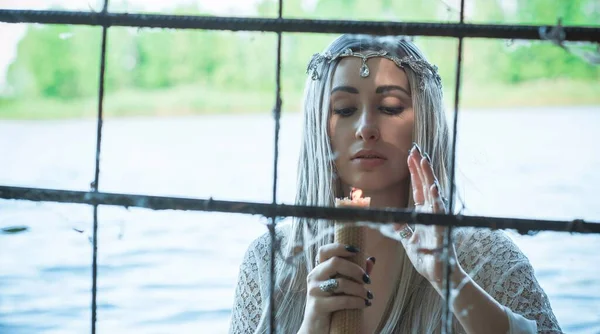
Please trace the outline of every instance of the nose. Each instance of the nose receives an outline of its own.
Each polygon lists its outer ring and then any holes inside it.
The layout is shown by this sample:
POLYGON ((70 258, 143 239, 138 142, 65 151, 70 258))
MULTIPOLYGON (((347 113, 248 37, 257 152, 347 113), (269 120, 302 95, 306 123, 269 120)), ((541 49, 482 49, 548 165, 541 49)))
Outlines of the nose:
POLYGON ((369 112, 365 110, 362 114, 358 121, 356 134, 356 138, 365 141, 376 141, 380 139, 380 134, 378 125, 377 118, 369 112))

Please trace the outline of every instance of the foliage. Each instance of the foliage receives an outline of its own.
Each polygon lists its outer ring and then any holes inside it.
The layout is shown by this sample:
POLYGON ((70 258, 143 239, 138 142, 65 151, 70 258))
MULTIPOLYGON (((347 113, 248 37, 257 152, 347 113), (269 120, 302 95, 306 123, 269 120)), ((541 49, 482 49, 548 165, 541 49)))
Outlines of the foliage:
MULTIPOLYGON (((260 33, 121 28, 113 27, 108 30, 106 86, 109 93, 132 89, 161 90, 193 84, 225 90, 266 92, 274 88, 276 35, 272 33, 260 33)), ((39 98, 70 99, 92 97, 97 93, 101 28, 59 25, 39 26, 31 24, 18 46, 16 59, 9 67, 7 80, 17 98, 39 98)), ((600 67, 595 67, 555 46, 540 42, 507 46, 505 41, 468 40, 465 45, 465 79, 474 83, 513 84, 544 79, 574 79, 595 82, 600 78, 600 67)), ((444 2, 437 0, 408 1, 332 0, 320 0, 310 9, 299 0, 285 1, 285 17, 420 21, 444 21, 457 18, 457 14, 446 9, 444 2)), ((560 1, 554 6, 547 6, 547 0, 516 0, 516 10, 505 9, 501 0, 475 2, 470 19, 476 22, 505 22, 531 24, 554 24, 558 16, 562 17, 564 24, 592 24, 600 22, 599 11, 594 9, 595 0, 560 1)), ((283 87, 287 90, 301 91, 305 78, 305 66, 312 53, 320 51, 334 36, 307 34, 284 34, 282 66, 283 87)), ((456 40, 445 38, 416 38, 417 42, 431 61, 439 66, 443 80, 451 83, 454 76, 456 40)), ((257 15, 271 17, 276 16, 276 3, 271 0, 264 0, 256 6, 257 15)), ((188 6, 175 9, 175 13, 198 13, 196 9, 188 6)))

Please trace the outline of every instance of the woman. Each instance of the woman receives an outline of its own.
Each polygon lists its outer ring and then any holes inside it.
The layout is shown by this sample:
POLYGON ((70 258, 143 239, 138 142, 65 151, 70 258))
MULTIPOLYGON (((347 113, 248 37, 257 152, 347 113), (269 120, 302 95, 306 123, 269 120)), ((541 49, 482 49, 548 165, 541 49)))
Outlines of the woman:
MULTIPOLYGON (((373 208, 414 208, 421 211, 446 212, 447 208, 441 196, 449 187, 449 133, 443 110, 441 82, 436 67, 429 64, 419 50, 410 42, 402 38, 344 35, 335 40, 322 54, 316 54, 309 64, 304 104, 304 131, 299 163, 297 205, 333 206, 336 198, 350 196, 351 187, 361 188, 373 208)), ((442 288, 443 264, 440 258, 443 230, 438 227, 395 224, 396 233, 391 239, 385 228, 367 230, 365 249, 333 243, 332 222, 297 218, 290 226, 281 226, 276 229, 279 250, 276 254, 275 317, 278 333, 328 333, 331 313, 343 309, 364 309, 362 333, 439 333, 441 326, 441 317, 444 300, 442 288), (363 267, 346 260, 358 253, 365 256, 363 267)), ((538 284, 528 260, 503 232, 466 228, 455 230, 451 255, 453 265, 452 286, 456 289, 451 301, 455 333, 561 333, 560 329, 544 292, 538 284)), ((265 234, 250 245, 241 266, 230 333, 266 333, 269 325, 268 302, 270 236, 265 234)))

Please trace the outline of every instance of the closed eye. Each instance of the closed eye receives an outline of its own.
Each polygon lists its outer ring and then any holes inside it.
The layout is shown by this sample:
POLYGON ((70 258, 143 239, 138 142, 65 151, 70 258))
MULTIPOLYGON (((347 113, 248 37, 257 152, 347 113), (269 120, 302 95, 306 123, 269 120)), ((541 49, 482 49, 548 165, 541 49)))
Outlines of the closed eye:
POLYGON ((406 109, 403 107, 382 107, 384 106, 377 108, 381 111, 387 114, 393 115, 397 115, 403 112, 406 109))
POLYGON ((356 112, 357 108, 341 108, 337 109, 333 109, 334 113, 343 117, 347 117, 350 116, 356 112))

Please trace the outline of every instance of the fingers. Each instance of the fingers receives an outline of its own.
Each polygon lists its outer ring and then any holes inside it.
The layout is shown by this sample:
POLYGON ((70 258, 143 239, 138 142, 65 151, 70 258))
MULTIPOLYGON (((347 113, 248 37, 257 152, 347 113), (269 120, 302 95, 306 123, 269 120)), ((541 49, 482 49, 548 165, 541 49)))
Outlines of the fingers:
POLYGON ((323 298, 319 303, 319 307, 321 311, 326 312, 332 312, 347 309, 363 309, 367 307, 373 305, 369 299, 353 296, 340 295, 340 296, 327 297, 323 298))
POLYGON ((422 205, 426 203, 430 203, 429 185, 422 163, 423 159, 427 161, 428 157, 425 153, 422 152, 418 145, 414 142, 413 147, 409 153, 408 163, 411 174, 411 182, 413 185, 413 195, 416 205, 422 205))
POLYGON ((319 247, 317 255, 315 261, 317 265, 321 263, 325 262, 329 259, 335 256, 342 257, 350 257, 355 255, 361 251, 358 248, 351 245, 345 245, 338 243, 332 243, 319 247))
POLYGON ((419 229, 421 225, 415 225, 414 230, 409 224, 401 224, 399 229, 396 230, 399 238, 398 238, 400 242, 408 254, 409 253, 413 252, 416 247, 421 244, 422 236, 421 234, 424 233, 419 229))
POLYGON ((314 269, 309 275, 313 274, 314 280, 320 281, 341 275, 358 283, 370 284, 371 282, 370 276, 360 266, 341 257, 332 257, 314 269))
POLYGON ((429 191, 429 188, 432 184, 434 179, 433 172, 431 168, 431 160, 428 154, 422 151, 418 145, 415 142, 410 155, 411 159, 415 166, 415 170, 420 180, 420 184, 423 189, 423 195, 425 201, 430 203, 431 199, 429 191))
MULTIPOLYGON (((421 203, 425 205, 427 209, 435 213, 445 213, 445 205, 441 198, 439 183, 435 175, 431 159, 427 153, 422 151, 419 146, 415 143, 409 154, 408 163, 411 174, 411 182, 413 182, 413 195, 415 199, 415 203, 421 203)), ((434 233, 428 235, 434 239, 430 239, 433 243, 439 247, 443 241, 444 228, 439 226, 434 226, 427 229, 434 233)), ((415 231, 414 236, 420 234, 415 231)))
POLYGON ((308 274, 308 279, 312 281, 321 281, 341 275, 360 283, 370 284, 370 277, 362 267, 346 259, 346 258, 356 255, 360 250, 354 246, 339 244, 341 243, 332 243, 320 247, 318 251, 317 258, 318 265, 308 274))
POLYGON ((374 265, 376 260, 375 261, 375 257, 370 257, 367 259, 366 268, 366 274, 370 276, 374 265))
POLYGON ((424 190, 422 180, 418 171, 418 165, 416 155, 419 154, 415 152, 415 149, 412 149, 409 154, 407 163, 410 171, 411 183, 415 205, 421 205, 425 203, 426 199, 424 190))
MULTIPOLYGON (((434 248, 422 248, 418 250, 419 253, 427 255, 434 255, 438 254, 443 245, 444 236, 446 231, 446 227, 442 226, 435 225, 430 227, 433 233, 435 244, 434 248)), ((439 187, 437 181, 431 186, 429 190, 431 194, 433 211, 435 213, 445 213, 446 211, 445 206, 442 200, 439 191, 439 187)))
POLYGON ((309 300, 307 302, 315 309, 319 311, 328 313, 344 309, 362 309, 372 305, 371 301, 374 297, 366 284, 371 284, 369 275, 372 270, 375 263, 375 258, 371 257, 366 260, 366 270, 364 270, 358 265, 339 255, 343 255, 350 256, 355 254, 354 248, 335 243, 322 246, 319 250, 319 256, 325 260, 316 267, 308 274, 307 281, 307 292, 309 300))
POLYGON ((424 198, 426 203, 431 203, 431 198, 429 190, 430 185, 425 169, 426 167, 423 166, 423 162, 427 162, 429 158, 427 153, 423 152, 422 154, 420 150, 416 153, 414 158, 416 162, 417 170, 419 174, 418 174, 421 179, 421 183, 423 188, 424 198))
POLYGON ((445 212, 443 201, 441 199, 440 188, 439 183, 435 175, 431 159, 426 152, 422 152, 418 145, 415 143, 409 154, 408 163, 411 174, 411 181, 413 184, 413 196, 415 200, 415 203, 427 203, 430 208, 435 212, 445 212))
POLYGON ((310 282, 309 291, 309 295, 317 297, 326 297, 344 295, 358 297, 364 299, 372 299, 373 295, 371 291, 363 284, 357 283, 349 279, 342 277, 338 277, 328 280, 335 280, 335 283, 331 282, 323 281, 314 281, 310 282), (324 283, 335 284, 331 291, 327 290, 324 291, 321 286, 324 283))
POLYGON ((431 192, 431 187, 435 184, 436 180, 433 172, 433 168, 430 157, 425 152, 422 158, 419 163, 419 168, 424 179, 423 183, 427 189, 426 193, 426 197, 429 203, 433 203, 433 198, 431 192))
POLYGON ((443 201, 442 200, 439 187, 439 182, 438 184, 437 179, 432 186, 431 184, 430 190, 431 196, 432 197, 433 211, 437 213, 440 212, 442 213, 445 212, 445 205, 443 201))

